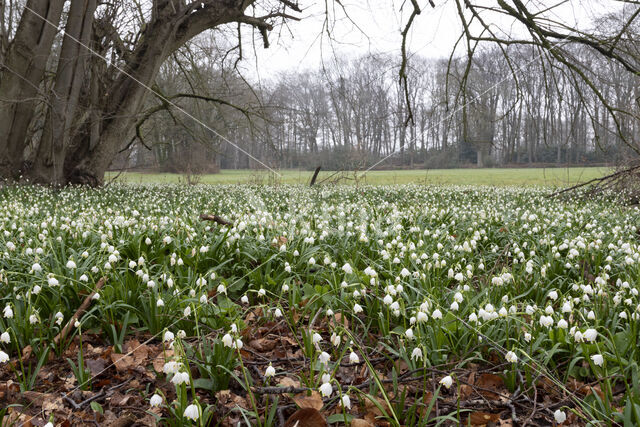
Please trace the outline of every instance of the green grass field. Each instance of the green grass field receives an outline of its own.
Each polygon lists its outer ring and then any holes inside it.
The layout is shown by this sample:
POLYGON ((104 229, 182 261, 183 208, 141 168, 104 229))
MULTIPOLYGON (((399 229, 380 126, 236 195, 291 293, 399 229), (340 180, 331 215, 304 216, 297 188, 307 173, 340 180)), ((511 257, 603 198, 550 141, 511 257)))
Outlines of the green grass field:
MULTIPOLYGON (((373 185, 387 185, 411 183, 420 183, 434 185, 448 185, 545 186, 560 187, 574 184, 602 176, 608 173, 610 169, 603 167, 575 167, 571 168, 520 168, 464 169, 414 170, 380 171, 371 171, 364 176, 360 173, 360 182, 373 185)), ((293 184, 307 184, 313 172, 304 170, 281 170, 281 178, 265 171, 247 170, 222 170, 221 173, 204 175, 200 179, 200 183, 213 184, 280 183, 293 184)), ((105 179, 131 183, 172 183, 185 182, 184 177, 178 174, 127 172, 119 174, 110 171, 105 179)), ((334 172, 322 171, 317 181, 319 183, 326 179, 325 183, 334 180, 336 176, 329 178, 334 172)), ((348 179, 341 179, 340 183, 353 184, 353 173, 345 174, 348 179)))

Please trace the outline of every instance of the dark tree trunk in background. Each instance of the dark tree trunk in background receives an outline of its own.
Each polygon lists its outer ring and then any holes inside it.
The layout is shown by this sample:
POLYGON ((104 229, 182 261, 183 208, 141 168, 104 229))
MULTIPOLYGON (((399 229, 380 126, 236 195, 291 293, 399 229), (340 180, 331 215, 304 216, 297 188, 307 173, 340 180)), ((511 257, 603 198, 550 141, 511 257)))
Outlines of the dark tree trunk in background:
POLYGON ((85 80, 86 65, 88 61, 88 51, 83 45, 89 45, 96 4, 96 0, 74 0, 71 5, 65 29, 65 34, 58 62, 55 84, 52 92, 51 101, 40 142, 29 174, 34 182, 61 185, 66 182, 64 167, 66 149, 70 144, 71 132, 82 85, 85 80))
MULTIPOLYGON (((0 177, 15 178, 23 173, 23 156, 27 143, 29 125, 33 116, 42 81, 57 30, 35 14, 25 8, 15 35, 9 46, 4 65, 0 72, 0 177)), ((53 23, 59 23, 65 0, 29 0, 26 6, 53 23)))

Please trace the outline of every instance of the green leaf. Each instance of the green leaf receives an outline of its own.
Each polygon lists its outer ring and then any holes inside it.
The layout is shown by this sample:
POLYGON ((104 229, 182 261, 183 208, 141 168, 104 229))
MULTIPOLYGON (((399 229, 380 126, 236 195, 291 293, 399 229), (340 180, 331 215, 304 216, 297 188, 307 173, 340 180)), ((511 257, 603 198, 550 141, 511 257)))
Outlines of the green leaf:
POLYGON ((94 401, 90 403, 90 406, 94 412, 97 412, 101 414, 104 414, 104 411, 102 407, 98 402, 94 401))

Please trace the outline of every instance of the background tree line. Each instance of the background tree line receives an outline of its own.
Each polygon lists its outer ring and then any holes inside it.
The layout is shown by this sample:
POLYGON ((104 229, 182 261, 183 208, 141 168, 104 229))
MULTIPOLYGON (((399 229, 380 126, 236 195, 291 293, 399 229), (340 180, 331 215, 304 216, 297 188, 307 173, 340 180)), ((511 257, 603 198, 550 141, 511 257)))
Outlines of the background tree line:
MULTIPOLYGON (((577 46, 569 50, 576 60, 588 66, 602 91, 613 107, 629 113, 620 118, 621 136, 610 114, 582 80, 577 79, 560 64, 552 75, 536 57, 539 53, 533 46, 508 47, 509 65, 500 49, 494 47, 474 56, 467 75, 467 57, 437 60, 413 57, 408 72, 410 101, 413 109, 413 121, 407 121, 408 110, 404 92, 397 79, 399 58, 373 55, 341 60, 324 69, 282 74, 259 86, 250 86, 233 74, 222 80, 223 70, 202 65, 193 57, 186 74, 179 74, 177 64, 171 61, 161 70, 159 84, 168 93, 177 92, 197 76, 200 92, 234 100, 237 108, 191 98, 187 107, 217 126, 217 130, 255 157, 280 168, 309 168, 321 165, 328 169, 363 168, 391 155, 380 167, 438 167, 518 165, 571 165, 615 163, 636 155, 627 142, 639 140, 638 77, 629 75, 622 67, 602 58, 593 57, 586 48, 577 46), (519 78, 512 78, 510 66, 515 69, 519 78)), ((127 165, 178 171, 197 158, 203 170, 259 167, 250 157, 212 134, 203 134, 194 122, 186 125, 165 111, 144 124, 151 151, 138 144, 127 165)))

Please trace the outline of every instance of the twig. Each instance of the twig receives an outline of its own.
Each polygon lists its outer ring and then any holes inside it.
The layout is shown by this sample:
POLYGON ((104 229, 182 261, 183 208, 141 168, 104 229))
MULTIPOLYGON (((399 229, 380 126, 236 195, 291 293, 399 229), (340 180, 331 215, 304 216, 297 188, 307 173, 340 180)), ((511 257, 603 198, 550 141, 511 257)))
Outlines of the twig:
POLYGON ((54 337, 53 341, 56 345, 62 340, 66 339, 67 336, 73 327, 76 321, 80 319, 91 303, 93 298, 99 290, 103 287, 107 280, 106 276, 100 279, 97 283, 94 291, 85 297, 83 302, 62 330, 54 337))

